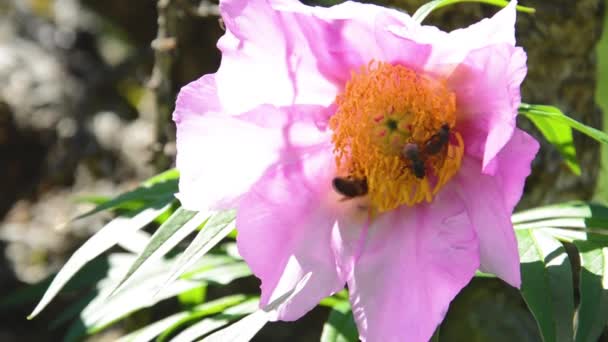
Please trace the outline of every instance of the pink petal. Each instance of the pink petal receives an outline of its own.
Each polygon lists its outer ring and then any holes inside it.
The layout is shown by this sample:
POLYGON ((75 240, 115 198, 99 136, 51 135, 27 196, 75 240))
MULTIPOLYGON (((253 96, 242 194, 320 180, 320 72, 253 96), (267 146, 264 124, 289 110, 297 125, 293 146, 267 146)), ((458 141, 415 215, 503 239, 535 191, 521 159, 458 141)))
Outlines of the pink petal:
POLYGON ((466 145, 467 154, 483 158, 484 173, 494 173, 495 166, 490 165, 496 155, 510 139, 513 132, 521 98, 519 88, 527 72, 526 61, 526 56, 522 49, 513 47, 507 44, 489 46, 478 50, 472 51, 456 69, 449 79, 450 86, 456 93, 459 120, 458 124, 466 145))
POLYGON ((331 245, 332 228, 336 220, 335 213, 328 208, 335 199, 332 194, 331 183, 335 170, 332 147, 329 143, 310 148, 301 154, 301 159, 274 165, 242 200, 237 216, 237 242, 239 251, 257 277, 262 280, 260 306, 264 306, 293 289, 296 289, 286 302, 279 307, 276 319, 294 321, 316 306, 320 300, 343 288, 344 282, 339 278, 331 245))
POLYGON ((454 193, 441 192, 430 205, 420 205, 414 208, 402 208, 379 217, 370 228, 369 236, 362 254, 355 267, 352 279, 348 282, 353 310, 362 340, 373 341, 428 341, 437 326, 443 319, 453 298, 472 278, 479 264, 478 243, 463 204, 454 193))
POLYGON ((232 116, 221 112, 223 108, 217 100, 213 75, 207 75, 183 88, 178 97, 174 118, 177 125, 177 167, 180 171, 180 192, 178 196, 185 208, 192 210, 201 210, 231 208, 238 206, 238 199, 260 178, 267 168, 292 149, 316 144, 329 140, 329 132, 321 132, 316 124, 317 116, 324 108, 312 106, 281 109, 270 106, 261 106, 247 113, 232 116))
POLYGON ((263 103, 281 106, 295 104, 317 104, 327 106, 333 102, 337 93, 354 71, 374 60, 394 62, 404 62, 408 65, 423 65, 430 48, 396 36, 389 32, 389 26, 402 26, 404 21, 411 20, 406 14, 377 6, 349 2, 328 8, 306 6, 296 1, 283 0, 267 1, 256 0, 250 1, 226 0, 220 6, 227 29, 226 33, 218 44, 223 53, 221 65, 217 75, 219 97, 230 112, 242 112, 263 103))
POLYGON ((333 210, 337 213, 337 221, 334 227, 332 239, 332 246, 336 260, 338 272, 341 278, 346 281, 352 277, 356 262, 363 251, 366 239, 369 232, 370 225, 372 221, 369 216, 366 200, 356 198, 340 202, 342 206, 333 210))
POLYGON ((520 129, 516 128, 512 138, 496 157, 498 171, 496 175, 505 203, 507 209, 511 214, 522 196, 525 180, 531 172, 531 164, 539 149, 539 143, 532 137, 520 129))
POLYGON ((493 17, 484 19, 466 28, 455 30, 449 33, 444 32, 433 26, 421 26, 413 20, 404 21, 406 28, 393 29, 394 33, 403 37, 409 38, 420 44, 432 44, 432 51, 426 63, 425 70, 432 72, 447 72, 463 61, 470 51, 492 45, 501 44, 515 45, 515 32, 516 8, 517 1, 511 1, 509 5, 497 12, 493 17))
POLYGON ((222 63, 217 73, 218 91, 219 97, 229 112, 243 112, 262 104, 270 104, 281 106, 296 104, 319 104, 327 106, 333 102, 338 87, 325 79, 316 69, 315 60, 311 55, 308 41, 289 13, 275 10, 268 1, 258 0, 247 1, 235 0, 221 1, 220 8, 226 27, 226 34, 218 41, 218 46, 222 52, 222 63))
POLYGON ((173 115, 173 119, 178 125, 182 120, 182 118, 191 114, 200 115, 207 112, 222 112, 222 107, 217 96, 217 89, 214 74, 207 74, 181 88, 176 101, 176 106, 173 115))
MULTIPOLYGON (((327 8, 300 6, 294 16, 311 45, 311 50, 316 59, 319 70, 329 79, 342 87, 351 77, 351 72, 358 70, 373 60, 400 64, 421 69, 430 53, 430 46, 418 44, 411 40, 394 35, 390 29, 394 27, 403 27, 404 22, 411 20, 405 13, 379 6, 354 2, 346 2, 327 8)), ((295 11, 295 7, 291 7, 289 11, 295 11)))
POLYGON ((519 287, 521 283, 519 257, 516 240, 511 219, 511 215, 514 207, 521 197, 525 181, 530 172, 530 164, 538 149, 539 145, 535 140, 521 130, 516 129, 512 138, 496 157, 497 171, 494 176, 482 173, 481 163, 473 158, 465 157, 460 171, 452 182, 465 203, 468 213, 479 239, 481 267, 482 271, 494 274, 515 287, 519 287))

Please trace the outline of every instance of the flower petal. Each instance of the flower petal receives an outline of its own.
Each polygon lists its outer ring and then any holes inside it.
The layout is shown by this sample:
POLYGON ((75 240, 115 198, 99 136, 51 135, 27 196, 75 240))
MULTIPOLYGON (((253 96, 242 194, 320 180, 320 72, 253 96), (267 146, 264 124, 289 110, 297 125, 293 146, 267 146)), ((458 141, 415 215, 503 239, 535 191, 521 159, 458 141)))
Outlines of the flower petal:
POLYGON ((312 145, 329 140, 329 133, 318 130, 317 115, 324 110, 316 106, 298 106, 286 109, 282 109, 267 105, 239 115, 228 115, 222 112, 223 108, 217 99, 213 75, 208 75, 183 87, 178 97, 174 118, 177 125, 177 167, 180 171, 180 192, 178 197, 186 209, 197 210, 235 208, 241 195, 249 190, 250 186, 262 176, 266 169, 293 148, 312 145))
POLYGON ((483 159, 484 173, 493 174, 496 165, 490 165, 496 155, 510 139, 515 127, 519 104, 521 100, 519 88, 527 72, 526 61, 526 55, 521 48, 516 48, 506 44, 488 46, 478 50, 472 51, 453 73, 448 80, 450 86, 456 94, 459 118, 458 128, 463 136, 466 146, 466 153, 483 159))
MULTIPOLYGON (((321 104, 326 106, 332 103, 338 87, 322 77, 317 70, 314 59, 311 55, 308 41, 302 34, 297 22, 286 12, 275 10, 268 1, 258 0, 247 1, 237 0, 221 1, 220 8, 226 27, 226 34, 218 41, 218 46, 222 52, 222 60, 217 76, 219 98, 229 112, 243 112, 262 104, 269 104, 280 106, 295 104, 321 104)), ((291 6, 302 6, 295 2, 291 6)))
POLYGON ((394 35, 391 31, 391 27, 403 27, 404 23, 412 19, 405 13, 379 6, 354 2, 345 2, 328 8, 300 6, 294 16, 311 45, 311 50, 315 57, 320 72, 337 84, 342 86, 350 79, 352 71, 357 71, 372 60, 403 64, 420 70, 430 53, 430 46, 416 43, 412 40, 394 35))
POLYGON ((442 191, 431 204, 420 205, 414 208, 402 208, 379 217, 371 226, 365 248, 355 267, 352 279, 348 282, 353 310, 362 340, 373 341, 428 341, 437 326, 443 319, 453 298, 472 278, 479 264, 478 243, 463 205, 454 194, 442 191))
POLYGON ((525 180, 531 172, 531 164, 539 149, 539 143, 532 137, 520 129, 516 128, 512 138, 496 157, 497 165, 497 170, 496 177, 499 183, 506 207, 509 213, 513 212, 514 208, 522 196, 525 180))
POLYGON ((466 28, 458 29, 448 33, 444 32, 433 26, 422 26, 412 20, 405 21, 406 28, 394 28, 393 33, 411 39, 420 44, 432 44, 432 51, 426 63, 425 70, 433 72, 438 70, 446 71, 462 62, 469 52, 487 46, 499 44, 515 45, 515 39, 516 1, 514 0, 507 6, 496 13, 493 17, 484 19, 466 28))
POLYGON ((332 197, 331 183, 335 170, 332 148, 329 143, 308 149, 300 155, 302 159, 279 164, 268 170, 261 180, 254 185, 249 193, 243 198, 237 216, 237 242, 239 251, 254 273, 262 282, 261 287, 262 293, 260 301, 261 308, 295 288, 288 300, 278 308, 278 314, 274 319, 295 320, 316 306, 320 300, 344 287, 344 282, 339 278, 331 245, 332 228, 336 219, 335 214, 327 206, 332 197))
POLYGON ((218 44, 223 53, 221 66, 217 74, 219 97, 230 111, 242 112, 263 103, 281 106, 295 104, 317 104, 327 106, 333 103, 336 95, 354 71, 374 60, 393 62, 403 62, 407 65, 423 66, 431 48, 397 36, 389 32, 390 26, 403 26, 403 21, 411 20, 405 13, 373 5, 348 2, 328 8, 306 6, 296 1, 286 0, 263 1, 259 0, 249 1, 226 0, 220 6, 227 29, 226 33, 218 44))
POLYGON ((539 145, 534 139, 519 129, 515 129, 513 137, 504 148, 496 157, 498 172, 493 176, 482 173, 480 161, 468 157, 464 158, 460 172, 453 181, 466 205, 468 214, 479 238, 481 266, 482 271, 494 274, 518 289, 521 283, 519 257, 516 238, 511 220, 511 215, 514 207, 521 197, 525 181, 530 172, 530 164, 538 149, 539 145))

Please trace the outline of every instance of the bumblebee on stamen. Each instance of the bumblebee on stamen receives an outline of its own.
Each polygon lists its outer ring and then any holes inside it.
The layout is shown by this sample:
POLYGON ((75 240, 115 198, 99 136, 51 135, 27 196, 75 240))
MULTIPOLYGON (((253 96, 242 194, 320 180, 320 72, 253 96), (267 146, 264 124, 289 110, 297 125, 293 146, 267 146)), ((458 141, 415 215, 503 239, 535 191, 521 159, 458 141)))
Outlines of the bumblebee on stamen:
POLYGON ((404 146, 402 150, 402 156, 408 163, 409 167, 417 179, 423 179, 426 175, 426 168, 425 164, 428 156, 435 155, 441 152, 448 144, 450 135, 450 128, 448 124, 443 124, 437 133, 430 137, 424 144, 421 150, 418 145, 414 143, 409 143, 404 146))
POLYGON ((332 185, 335 191, 339 194, 344 195, 345 199, 349 199, 357 197, 364 196, 368 193, 368 187, 366 179, 357 179, 350 177, 335 177, 332 181, 332 185))

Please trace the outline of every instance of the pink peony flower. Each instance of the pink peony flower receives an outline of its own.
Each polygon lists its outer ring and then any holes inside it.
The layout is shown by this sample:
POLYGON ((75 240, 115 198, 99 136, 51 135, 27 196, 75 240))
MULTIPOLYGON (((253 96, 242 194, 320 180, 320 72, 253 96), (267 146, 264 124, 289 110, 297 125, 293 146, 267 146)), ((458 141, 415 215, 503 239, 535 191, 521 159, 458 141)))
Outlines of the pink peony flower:
POLYGON ((421 26, 405 13, 372 5, 348 2, 329 8, 310 7, 293 0, 225 0, 219 5, 227 31, 217 44, 224 55, 218 71, 190 83, 181 90, 173 117, 177 125, 177 166, 181 173, 179 198, 186 209, 199 210, 237 208, 238 250, 261 282, 261 307, 293 289, 287 300, 277 308, 275 320, 297 320, 324 298, 348 285, 352 307, 362 341, 427 341, 444 317, 452 299, 470 281, 478 269, 495 274, 513 286, 520 287, 519 255, 510 216, 521 195, 530 164, 538 149, 537 142, 515 126, 521 83, 526 74, 526 54, 514 42, 515 0, 491 18, 448 34, 430 26, 421 26))

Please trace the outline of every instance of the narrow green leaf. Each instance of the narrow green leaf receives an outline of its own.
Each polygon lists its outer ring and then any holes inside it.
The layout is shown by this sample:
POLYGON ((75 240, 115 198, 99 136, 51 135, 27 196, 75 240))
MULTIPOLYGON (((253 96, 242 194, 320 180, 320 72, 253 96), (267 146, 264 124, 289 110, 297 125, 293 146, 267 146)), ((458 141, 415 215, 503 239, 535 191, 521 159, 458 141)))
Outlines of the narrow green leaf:
POLYGON ((512 218, 515 230, 539 229, 559 240, 568 242, 579 241, 591 241, 608 247, 608 208, 599 204, 580 202, 570 202, 567 203, 536 208, 514 214, 512 218))
POLYGON ((232 224, 235 218, 235 211, 227 211, 215 214, 210 218, 181 256, 177 260, 170 275, 166 279, 161 287, 157 290, 157 294, 166 286, 176 279, 203 256, 212 248, 220 242, 225 236, 231 232, 233 228, 232 224))
POLYGON ((189 272, 181 277, 182 279, 197 280, 224 285, 226 285, 237 279, 246 277, 252 275, 251 270, 245 262, 240 261, 238 262, 233 262, 226 264, 220 265, 210 269, 206 269, 195 272, 189 272))
POLYGON ((133 312, 153 305, 161 301, 175 296, 200 286, 202 282, 180 279, 171 283, 160 296, 153 296, 158 283, 165 279, 172 266, 172 262, 164 259, 150 261, 149 267, 143 268, 134 275, 132 280, 123 286, 121 290, 109 298, 109 293, 119 279, 136 259, 136 255, 121 253, 114 253, 109 256, 110 267, 107 278, 99 282, 97 295, 80 314, 80 321, 74 326, 70 328, 64 339, 68 341, 78 340, 83 336, 97 333, 127 316, 133 312))
POLYGON ((608 134, 594 128, 581 123, 567 116, 557 108, 552 106, 524 104, 522 103, 519 108, 519 112, 529 118, 540 117, 558 124, 565 124, 592 138, 601 143, 608 144, 608 134))
MULTIPOLYGON (((37 283, 30 285, 4 295, 0 301, 0 310, 5 312, 17 307, 22 307, 25 305, 35 304, 44 294, 50 285, 56 274, 54 274, 37 283)), ((76 273, 66 284, 63 289, 66 292, 78 291, 89 288, 105 277, 108 268, 106 258, 101 257, 96 259, 89 263, 76 273)))
POLYGON ((352 310, 348 301, 342 301, 341 303, 334 306, 330 312, 328 320, 324 325, 320 341, 323 342, 355 342, 359 340, 359 337, 356 325, 354 321, 352 310))
MULTIPOLYGON (((142 252, 149 242, 152 234, 149 234, 143 230, 137 230, 129 233, 117 242, 117 246, 118 246, 134 254, 138 254, 142 252)), ((160 213, 159 217, 172 210, 170 209, 164 213, 160 213)), ((158 216, 154 221, 155 223, 158 219, 158 216)))
MULTIPOLYGON (((433 11, 440 8, 450 5, 459 3, 472 2, 483 3, 503 7, 507 6, 509 2, 505 0, 433 0, 421 6, 412 16, 413 19, 419 23, 420 23, 433 11)), ((526 13, 535 13, 535 9, 533 8, 518 5, 516 10, 526 13)))
POLYGON ((203 318, 212 315, 220 313, 229 308, 241 303, 247 299, 245 295, 239 294, 221 298, 198 306, 190 312, 187 316, 176 322, 170 327, 169 327, 157 338, 157 342, 162 342, 167 341, 169 337, 175 334, 179 329, 185 325, 190 324, 203 318))
POLYGON ((208 336, 201 341, 206 342, 247 342, 251 340, 259 330, 263 328, 265 324, 269 321, 272 316, 276 316, 276 309, 287 300, 290 298, 300 283, 305 283, 309 278, 311 274, 308 274, 292 289, 273 301, 262 309, 256 311, 235 323, 227 327, 208 336))
POLYGON ((117 342, 147 342, 152 340, 166 329, 174 324, 183 318, 188 316, 189 312, 181 312, 176 314, 172 315, 148 325, 142 328, 132 332, 127 335, 121 337, 117 342))
POLYGON ((217 317, 213 317, 206 319, 200 321, 185 329, 169 341, 172 342, 190 342, 194 341, 203 336, 206 335, 215 330, 221 328, 225 326, 231 322, 231 320, 222 315, 218 315, 217 317))
POLYGON ((207 294, 207 284, 202 282, 202 285, 185 292, 179 294, 177 298, 182 308, 190 308, 196 305, 204 302, 207 294))
POLYGON ((74 218, 75 220, 92 215, 99 212, 124 206, 133 207, 138 207, 145 204, 152 203, 167 199, 174 199, 174 194, 178 192, 178 179, 179 175, 175 168, 155 176, 143 182, 140 186, 133 190, 122 194, 110 200, 100 204, 91 210, 74 218), (134 203, 136 206, 129 205, 134 203))
POLYGON ((577 327, 575 337, 575 342, 594 342, 598 340, 608 320, 608 248, 600 246, 594 243, 578 241, 575 244, 579 251, 581 258, 580 291, 580 303, 577 318, 577 327))
POLYGON ((332 308, 337 305, 341 305, 341 303, 349 300, 349 295, 347 290, 345 289, 333 294, 332 296, 328 297, 325 298, 320 301, 319 305, 327 307, 332 308))
POLYGON ((581 175, 581 170, 576 157, 576 149, 574 144, 571 126, 540 116, 527 116, 539 130, 547 140, 550 143, 555 146, 567 165, 573 173, 579 176, 581 175))
MULTIPOLYGON (((172 327, 177 323, 191 316, 200 310, 208 310, 209 306, 205 306, 211 302, 195 306, 192 310, 176 313, 128 334, 120 338, 117 342, 146 342, 155 338, 168 329, 172 327)), ((227 324, 231 321, 257 310, 257 298, 253 298, 244 301, 234 306, 230 306, 226 310, 222 311, 225 315, 221 316, 224 323, 222 326, 227 324)), ((218 299, 218 301, 223 301, 227 299, 241 295, 235 295, 218 299)))
POLYGON ((602 205, 577 201, 569 202, 539 207, 518 212, 512 215, 512 222, 516 224, 526 222, 556 218, 587 218, 594 217, 608 219, 608 208, 602 205))
POLYGON ((249 300, 229 308, 221 314, 208 318, 202 320, 194 324, 181 332, 169 341, 174 342, 188 342, 197 340, 215 330, 222 327, 235 320, 247 314, 254 312, 258 309, 258 299, 251 299, 249 300))
POLYGON ((177 209, 165 223, 160 226, 152 236, 148 244, 127 272, 117 284, 112 293, 118 290, 145 262, 154 255, 157 258, 167 253, 176 245, 200 226, 207 218, 206 214, 186 210, 181 207, 177 209))
POLYGON ((265 324, 269 321, 269 317, 268 313, 262 310, 258 310, 253 313, 243 318, 242 319, 226 328, 212 334, 213 335, 208 336, 201 341, 205 342, 249 342, 265 324))
POLYGON ((171 200, 164 199, 153 206, 142 210, 132 218, 118 217, 112 220, 88 240, 73 254, 53 280, 43 297, 28 318, 31 319, 40 313, 72 277, 86 264, 113 246, 128 233, 142 228, 155 219, 156 217, 169 208, 169 203, 171 200))
POLYGON ((521 261, 522 283, 522 294, 531 311, 536 319, 541 333, 545 342, 551 342, 572 341, 573 335, 572 321, 574 313, 574 303, 571 265, 567 254, 562 244, 551 236, 540 230, 516 230, 521 261))
POLYGON ((151 177, 143 182, 142 185, 148 187, 158 183, 161 183, 169 181, 177 180, 179 177, 179 172, 177 169, 173 168, 163 172, 151 177))
POLYGON ((488 273, 485 273, 478 270, 475 274, 475 277, 484 278, 496 278, 496 275, 488 273))

